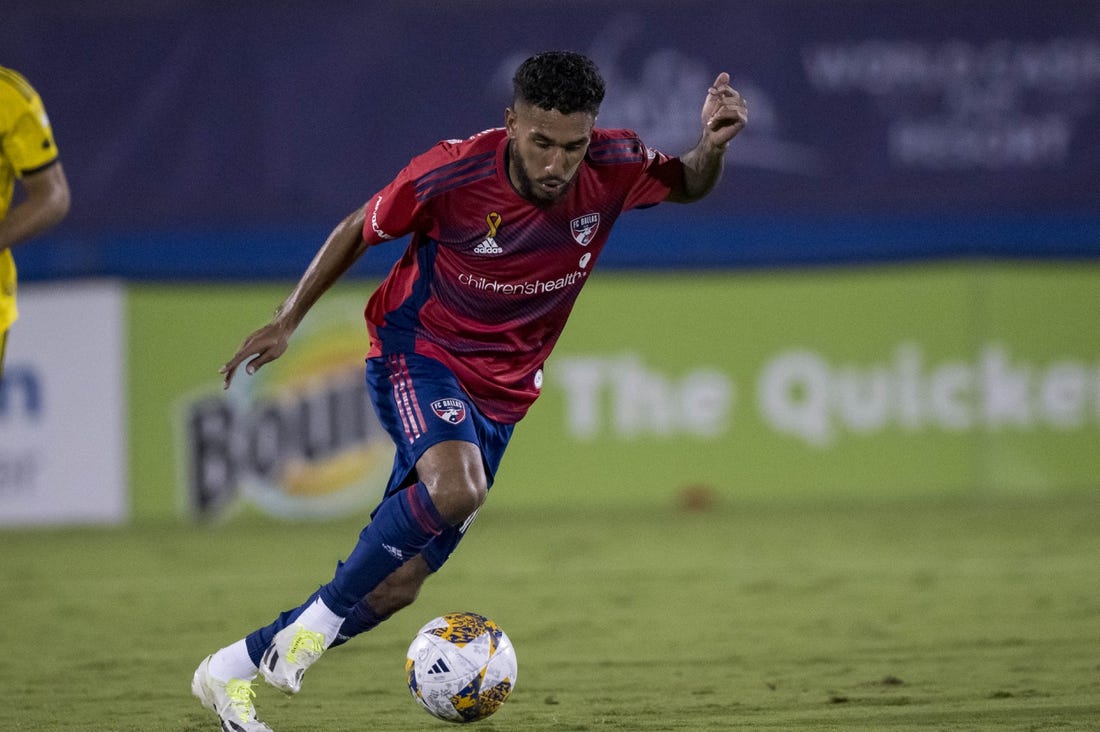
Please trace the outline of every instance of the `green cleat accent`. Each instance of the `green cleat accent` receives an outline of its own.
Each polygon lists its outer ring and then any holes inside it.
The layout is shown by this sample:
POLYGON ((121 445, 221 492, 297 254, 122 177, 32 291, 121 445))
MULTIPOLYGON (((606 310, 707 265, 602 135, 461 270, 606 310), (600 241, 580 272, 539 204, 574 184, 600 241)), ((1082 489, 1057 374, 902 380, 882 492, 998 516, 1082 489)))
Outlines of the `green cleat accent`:
POLYGON ((207 656, 200 664, 193 677, 192 692, 206 708, 218 715, 223 732, 274 732, 271 728, 257 719, 253 700, 255 696, 251 681, 242 679, 231 679, 224 683, 212 676, 209 671, 211 657, 207 656))
POLYGON ((329 644, 323 633, 310 630, 299 624, 293 624, 278 632, 263 656, 260 665, 260 672, 269 684, 289 694, 295 694, 300 691, 303 674, 321 655, 329 644))

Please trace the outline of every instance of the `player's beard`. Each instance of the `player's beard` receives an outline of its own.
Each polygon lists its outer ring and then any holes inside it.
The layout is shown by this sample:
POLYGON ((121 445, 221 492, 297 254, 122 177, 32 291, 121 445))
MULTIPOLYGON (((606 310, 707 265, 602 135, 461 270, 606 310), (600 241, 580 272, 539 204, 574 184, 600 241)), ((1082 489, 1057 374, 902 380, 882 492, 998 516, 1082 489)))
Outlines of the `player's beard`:
POLYGON ((552 205, 563 198, 572 187, 575 176, 564 183, 551 194, 537 188, 535 180, 529 173, 523 159, 518 153, 517 146, 515 140, 510 140, 508 149, 509 155, 509 164, 514 175, 516 185, 521 196, 537 205, 548 206, 552 205))

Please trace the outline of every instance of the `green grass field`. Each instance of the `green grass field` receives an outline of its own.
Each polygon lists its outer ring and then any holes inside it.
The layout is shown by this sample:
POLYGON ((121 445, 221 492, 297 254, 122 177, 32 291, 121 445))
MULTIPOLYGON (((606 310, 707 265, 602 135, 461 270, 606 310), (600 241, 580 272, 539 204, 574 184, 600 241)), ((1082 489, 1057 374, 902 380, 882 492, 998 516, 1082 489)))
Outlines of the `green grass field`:
MULTIPOLYGON (((259 683, 259 716, 278 731, 442 730, 454 728, 421 712, 404 686, 404 652, 417 627, 435 615, 454 610, 476 610, 497 620, 516 644, 519 680, 511 700, 480 730, 1100 730, 1100 496, 872 505, 724 505, 703 513, 662 510, 611 515, 533 512, 489 504, 448 568, 428 584, 418 603, 368 635, 330 653, 308 674, 301 695, 290 699, 259 683)), ((359 526, 352 522, 292 524, 241 517, 224 525, 0 532, 4 663, 0 664, 0 730, 217 730, 217 722, 189 693, 190 676, 201 657, 262 624, 324 582, 356 538, 359 526)))

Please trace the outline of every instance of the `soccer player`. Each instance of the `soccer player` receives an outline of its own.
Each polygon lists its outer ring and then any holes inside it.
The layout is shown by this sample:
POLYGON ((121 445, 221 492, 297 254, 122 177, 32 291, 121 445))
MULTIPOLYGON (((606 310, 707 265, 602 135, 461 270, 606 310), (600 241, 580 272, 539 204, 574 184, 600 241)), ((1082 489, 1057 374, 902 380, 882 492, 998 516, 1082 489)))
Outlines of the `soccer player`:
POLYGON ((365 375, 374 406, 396 445, 395 463, 385 494, 346 560, 338 564, 333 578, 299 606, 203 660, 193 677, 193 693, 220 717, 224 730, 254 732, 271 729, 256 718, 251 683, 259 671, 268 683, 288 693, 298 693, 304 671, 328 648, 369 630, 414 601, 426 577, 442 568, 485 500, 514 428, 540 393, 544 365, 620 213, 664 201, 689 202, 704 197, 720 179, 726 147, 747 121, 747 107, 721 72, 704 96, 701 141, 678 159, 646 147, 631 131, 594 127, 605 88, 597 68, 587 57, 571 52, 545 52, 525 60, 515 73, 513 103, 505 112, 504 127, 441 143, 411 161, 390 183, 335 227, 271 322, 251 334, 222 369, 226 389, 241 364, 249 374, 284 353, 290 336, 314 303, 373 244, 412 234, 407 250, 369 300, 365 314, 371 341, 365 375))
POLYGON ((17 272, 10 248, 40 234, 59 223, 68 212, 70 201, 69 186, 61 164, 49 121, 40 97, 23 76, 12 70, 0 66, 0 379, 3 373, 4 354, 8 331, 18 316, 16 305, 17 272), (15 190, 16 179, 21 182, 24 195, 19 203, 9 209, 15 190))

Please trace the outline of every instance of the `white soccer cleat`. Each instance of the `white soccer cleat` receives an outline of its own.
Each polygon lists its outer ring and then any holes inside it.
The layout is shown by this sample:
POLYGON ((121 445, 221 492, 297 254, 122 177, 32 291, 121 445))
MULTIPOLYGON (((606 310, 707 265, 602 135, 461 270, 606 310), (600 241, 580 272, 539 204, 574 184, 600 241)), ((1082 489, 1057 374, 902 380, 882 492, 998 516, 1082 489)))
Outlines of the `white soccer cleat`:
POLYGON ((257 719, 253 702, 254 692, 251 681, 239 679, 231 679, 227 682, 222 682, 210 674, 209 665, 212 657, 208 656, 200 664, 193 677, 192 692, 202 703, 205 707, 216 713, 220 719, 222 732, 274 732, 271 728, 257 719))
POLYGON ((323 633, 309 630, 300 624, 295 623, 277 632, 262 658, 259 669, 267 683, 289 694, 295 694, 300 691, 302 675, 321 655, 329 644, 323 633))

